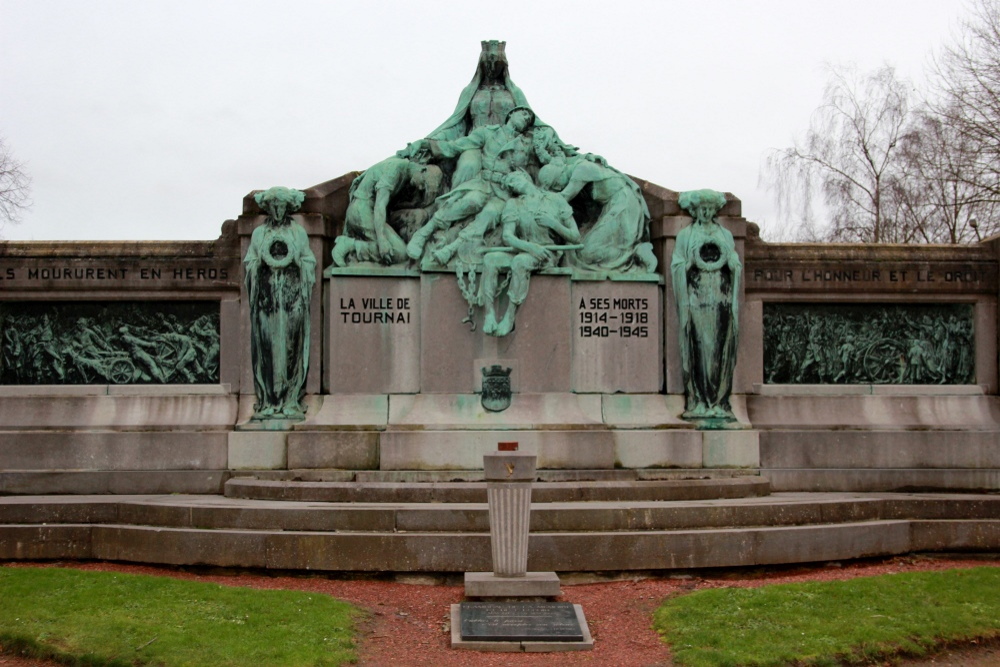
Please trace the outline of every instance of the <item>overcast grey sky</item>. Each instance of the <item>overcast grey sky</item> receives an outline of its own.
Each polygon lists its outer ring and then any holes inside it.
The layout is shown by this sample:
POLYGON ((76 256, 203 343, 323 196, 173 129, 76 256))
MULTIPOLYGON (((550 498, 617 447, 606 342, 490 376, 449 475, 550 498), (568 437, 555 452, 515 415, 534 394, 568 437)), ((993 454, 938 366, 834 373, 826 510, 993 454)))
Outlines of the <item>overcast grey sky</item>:
POLYGON ((769 149, 784 147, 805 130, 823 91, 826 63, 855 63, 864 70, 889 62, 918 85, 931 53, 946 41, 967 9, 960 0, 662 0, 447 2, 442 0, 356 1, 0 0, 0 131, 32 175, 34 207, 20 224, 0 231, 8 239, 215 239, 223 221, 240 214, 242 197, 251 190, 279 185, 303 188, 367 167, 433 130, 448 117, 475 70, 482 39, 506 39, 511 76, 537 113, 566 141, 603 156, 618 169, 674 190, 708 187, 732 192, 743 200, 744 216, 766 229, 778 221, 772 198, 757 182, 760 163, 769 149))

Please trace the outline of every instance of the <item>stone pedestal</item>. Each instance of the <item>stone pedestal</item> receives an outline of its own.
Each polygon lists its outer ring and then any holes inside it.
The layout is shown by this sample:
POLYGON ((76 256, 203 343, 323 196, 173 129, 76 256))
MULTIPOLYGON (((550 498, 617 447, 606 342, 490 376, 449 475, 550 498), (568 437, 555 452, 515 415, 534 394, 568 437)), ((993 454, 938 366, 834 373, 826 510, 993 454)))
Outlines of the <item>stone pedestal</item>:
POLYGON ((484 455, 484 476, 487 481, 491 540, 494 574, 503 577, 523 577, 527 570, 527 562, 531 493, 531 487, 535 477, 536 455, 520 452, 497 452, 484 455))
POLYGON ((527 572, 531 492, 536 470, 536 455, 524 452, 503 451, 487 453, 483 456, 484 476, 487 482, 492 554, 494 571, 490 573, 465 573, 465 591, 467 596, 478 598, 554 597, 560 594, 558 575, 553 572, 527 572))
POLYGON ((593 649, 593 642, 581 606, 568 603, 511 601, 512 598, 550 598, 560 595, 558 576, 553 572, 527 572, 531 487, 535 477, 536 456, 525 452, 501 451, 483 455, 484 475, 487 482, 494 573, 465 573, 466 597, 504 599, 504 601, 470 602, 452 605, 452 648, 492 651, 540 652, 593 649))
POLYGON ((662 279, 656 275, 627 280, 575 280, 568 269, 551 269, 532 277, 528 299, 518 311, 515 330, 503 338, 482 334, 482 309, 469 310, 455 275, 447 273, 417 273, 404 269, 329 268, 324 288, 323 387, 327 394, 471 394, 481 392, 483 369, 495 364, 511 369, 511 389, 515 395, 534 393, 658 394, 664 385, 662 279))

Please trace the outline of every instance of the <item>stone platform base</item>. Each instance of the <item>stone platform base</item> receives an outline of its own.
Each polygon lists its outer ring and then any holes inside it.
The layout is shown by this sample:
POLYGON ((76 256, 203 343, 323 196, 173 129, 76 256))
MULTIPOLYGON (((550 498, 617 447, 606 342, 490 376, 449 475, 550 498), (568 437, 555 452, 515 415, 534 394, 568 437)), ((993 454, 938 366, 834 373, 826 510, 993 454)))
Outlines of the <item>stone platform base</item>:
MULTIPOLYGON (((975 492, 1000 490, 1000 432, 987 428, 989 424, 971 420, 960 429, 955 423, 945 427, 929 428, 916 423, 904 424, 907 428, 885 428, 868 430, 832 429, 784 428, 760 431, 759 439, 760 467, 777 491, 899 491, 904 492, 961 490, 975 492)), ((912 401, 907 407, 920 407, 919 403, 912 401)), ((853 406, 858 409, 872 404, 853 406)))
POLYGON ((367 394, 307 397, 307 418, 283 432, 241 430, 252 414, 253 397, 240 396, 238 431, 231 434, 228 443, 230 469, 333 469, 399 471, 456 471, 481 469, 483 455, 496 449, 498 441, 517 441, 521 450, 538 456, 538 469, 599 470, 629 469, 756 468, 760 460, 758 431, 748 428, 742 396, 733 398, 734 411, 739 420, 724 430, 701 430, 680 418, 684 408, 684 396, 652 394, 582 394, 557 392, 549 393, 515 393, 510 408, 497 413, 483 409, 480 394, 367 394))
POLYGON ((528 572, 522 577, 507 577, 499 576, 492 572, 467 572, 464 579, 466 596, 472 598, 500 598, 539 597, 554 598, 561 594, 559 576, 554 572, 528 572))
POLYGON ((228 475, 227 439, 236 419, 238 402, 229 385, 81 385, 49 386, 0 386, 0 494, 119 494, 220 493, 228 475))
MULTIPOLYGON (((0 560, 89 559, 168 565, 199 565, 322 572, 483 572, 492 567, 487 503, 362 503, 271 502, 226 498, 215 495, 189 496, 164 494, 152 496, 0 496, 0 560)), ((890 556, 915 552, 1000 551, 1000 496, 965 494, 784 493, 752 498, 656 502, 566 502, 533 504, 527 566, 534 571, 585 572, 603 571, 649 571, 786 564, 890 556)))
MULTIPOLYGON (((237 477, 226 482, 225 495, 232 498, 314 502, 479 503, 487 501, 487 488, 484 482, 390 482, 316 481, 257 479, 250 477, 237 477)), ((532 501, 538 503, 567 502, 709 500, 767 495, 771 490, 768 481, 758 476, 741 476, 715 479, 685 479, 536 482, 532 488, 532 501)))

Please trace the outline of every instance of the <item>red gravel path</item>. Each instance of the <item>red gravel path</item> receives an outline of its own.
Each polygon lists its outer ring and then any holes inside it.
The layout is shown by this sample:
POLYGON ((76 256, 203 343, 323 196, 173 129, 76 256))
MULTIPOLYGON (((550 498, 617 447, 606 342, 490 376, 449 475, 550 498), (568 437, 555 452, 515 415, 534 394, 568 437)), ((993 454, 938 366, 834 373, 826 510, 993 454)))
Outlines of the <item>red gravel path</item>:
MULTIPOLYGON (((264 589, 288 589, 324 593, 351 602, 372 612, 371 619, 364 624, 360 648, 361 664, 376 666, 414 666, 569 665, 579 664, 627 666, 672 665, 669 651, 651 628, 651 614, 665 596, 712 587, 753 587, 768 584, 803 581, 838 580, 889 573, 1000 565, 997 561, 925 558, 896 558, 891 560, 855 562, 827 566, 697 573, 666 578, 630 579, 599 583, 564 584, 562 600, 582 605, 595 641, 594 651, 584 652, 535 654, 485 653, 450 649, 449 605, 461 601, 464 593, 460 585, 425 585, 369 580, 342 580, 317 577, 270 576, 253 573, 198 573, 166 568, 108 563, 59 563, 55 565, 88 570, 106 570, 173 577, 264 589)), ((955 665, 985 667, 1000 665, 1000 651, 995 643, 977 647, 960 647, 957 651, 905 665, 955 665)), ((47 667, 51 664, 0 654, 0 667, 47 667)), ((10 563, 10 567, 52 566, 48 563, 10 563)))

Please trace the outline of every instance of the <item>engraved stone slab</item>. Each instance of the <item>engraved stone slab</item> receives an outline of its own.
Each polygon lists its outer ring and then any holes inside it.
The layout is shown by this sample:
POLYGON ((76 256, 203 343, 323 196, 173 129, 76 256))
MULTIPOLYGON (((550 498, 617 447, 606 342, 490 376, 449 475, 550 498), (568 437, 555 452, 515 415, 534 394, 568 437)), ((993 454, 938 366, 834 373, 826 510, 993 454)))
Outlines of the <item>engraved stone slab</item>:
POLYGON ((572 286, 573 347, 572 364, 572 389, 577 392, 614 393, 658 393, 663 384, 663 364, 661 287, 658 283, 613 281, 575 281, 572 286))
POLYGON ((414 278, 335 275, 329 279, 326 299, 327 337, 325 341, 325 386, 330 393, 361 394, 411 393, 420 391, 420 335, 419 280, 414 278))
POLYGON ((485 641, 552 641, 575 642, 583 641, 584 635, 573 604, 553 602, 534 603, 514 602, 507 603, 495 602, 465 602, 460 604, 461 636, 462 640, 485 641))
POLYGON ((12 254, 5 258, 2 273, 4 290, 43 293, 92 290, 119 293, 217 292, 221 290, 238 289, 240 273, 239 256, 220 254, 212 242, 163 243, 159 242, 112 242, 65 244, 58 242, 32 242, 29 250, 22 255, 12 254))
POLYGON ((988 293, 996 289, 997 269, 995 261, 983 258, 965 259, 933 257, 950 249, 925 251, 917 246, 912 246, 912 255, 923 254, 928 261, 878 257, 877 251, 869 257, 861 259, 828 256, 837 250, 825 250, 822 257, 785 257, 754 258, 745 272, 747 292, 805 292, 820 295, 835 293, 927 293, 950 294, 988 293))

